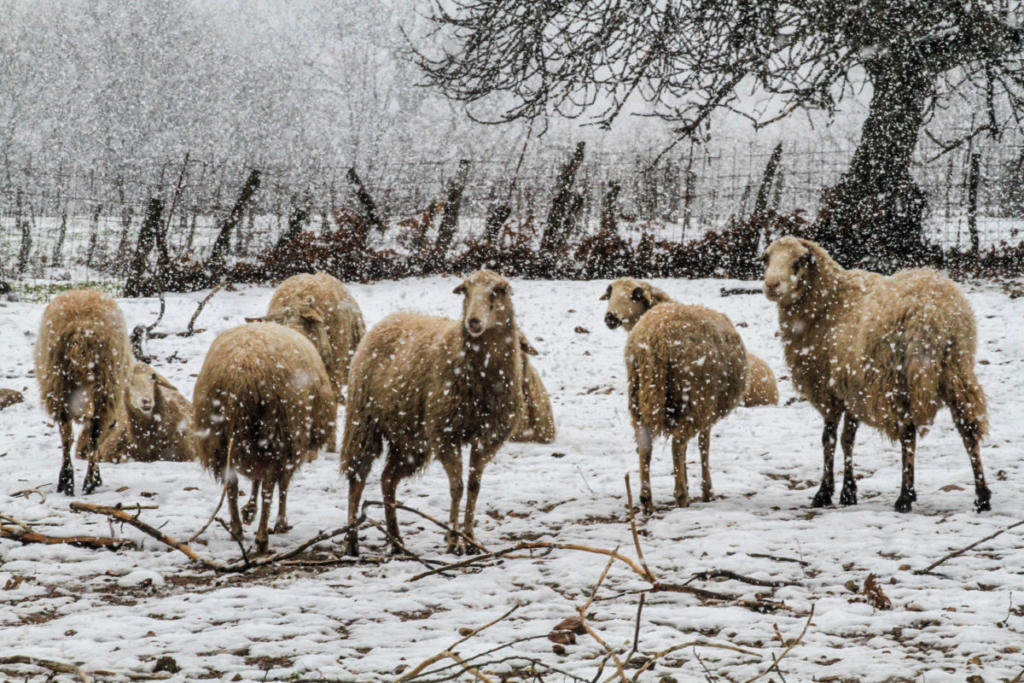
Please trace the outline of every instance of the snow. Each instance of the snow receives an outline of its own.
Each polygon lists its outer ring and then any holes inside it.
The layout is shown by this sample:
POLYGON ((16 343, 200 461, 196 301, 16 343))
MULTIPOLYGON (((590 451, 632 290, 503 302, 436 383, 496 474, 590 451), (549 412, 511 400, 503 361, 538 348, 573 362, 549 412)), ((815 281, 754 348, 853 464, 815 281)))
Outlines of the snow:
MULTIPOLYGON (((715 677, 744 681, 768 668, 803 628, 812 605, 815 614, 803 639, 779 663, 786 680, 957 680, 976 674, 988 681, 1009 680, 1024 670, 1024 543, 1021 526, 943 564, 930 576, 911 571, 1024 518, 1020 379, 1024 354, 1024 336, 1018 330, 1024 304, 993 282, 966 285, 979 325, 978 375, 989 396, 992 434, 981 451, 993 497, 993 513, 975 514, 969 462, 946 410, 919 446, 915 511, 899 515, 892 507, 899 490, 899 449, 868 428, 860 430, 855 456, 860 502, 856 507, 809 508, 820 474, 820 418, 806 402, 795 402, 791 383, 780 379, 781 406, 738 409, 713 430, 711 461, 716 500, 675 509, 668 444, 656 442, 653 464, 654 516, 638 520, 646 560, 660 581, 683 584, 696 571, 720 569, 791 584, 775 590, 727 580, 690 583, 750 600, 764 594, 788 608, 764 615, 736 605, 704 604, 692 594, 648 593, 642 614, 639 649, 648 654, 690 641, 736 645, 757 656, 708 647, 682 648, 661 659, 640 680, 701 680, 706 667, 715 677), (894 607, 881 612, 844 584, 861 585, 872 572, 894 607)), ((408 582, 424 566, 402 559, 216 576, 134 529, 68 510, 70 500, 159 506, 139 512, 142 519, 183 541, 210 519, 221 486, 194 463, 130 463, 102 466, 104 483, 94 495, 69 499, 53 492, 59 465, 59 435, 39 405, 31 352, 43 304, 15 302, 0 305, 0 334, 5 348, 0 384, 25 391, 27 401, 0 412, 0 513, 25 521, 42 533, 116 535, 134 540, 136 547, 113 552, 0 541, 0 656, 17 654, 67 661, 116 681, 153 671, 158 658, 170 654, 180 668, 175 680, 388 679, 461 640, 460 629, 480 627, 519 605, 511 615, 456 648, 463 659, 517 639, 527 639, 477 661, 522 654, 589 680, 596 674, 604 651, 585 634, 557 655, 545 634, 586 602, 607 559, 567 549, 487 563, 486 568, 408 582), (16 497, 10 495, 30 487, 45 493, 16 497)), ((638 491, 636 455, 624 396, 623 331, 605 329, 603 293, 607 282, 512 281, 518 321, 540 353, 534 360, 552 397, 559 434, 553 445, 506 444, 484 474, 477 518, 477 540, 494 550, 528 539, 578 543, 635 556, 625 504, 624 474, 638 491)), ((199 335, 149 340, 157 369, 190 397, 203 356, 216 334, 264 311, 272 290, 254 287, 216 294, 198 319, 199 335)), ((291 487, 288 534, 271 536, 271 550, 284 550, 346 521, 347 486, 338 473, 338 455, 327 452, 297 472, 291 487)), ((654 282, 677 300, 706 304, 730 315, 751 351, 765 359, 779 378, 787 377, 773 306, 761 296, 719 296, 720 287, 751 284, 715 280, 654 282)), ((400 308, 452 316, 461 310, 451 277, 350 286, 370 325, 400 308)), ((632 645, 639 590, 649 585, 619 562, 611 568, 589 611, 592 628, 623 657, 632 645)), ((447 519, 449 486, 439 463, 399 487, 400 501, 441 519, 447 519)), ((443 532, 414 514, 398 512, 406 546, 422 557, 446 559, 443 532)), ((238 546, 214 523, 193 547, 205 557, 224 562, 239 556, 238 546)), ((182 331, 203 294, 170 295, 161 331, 182 331)), ((146 299, 122 301, 130 326, 154 320, 159 303, 146 299)), ((363 557, 383 557, 388 546, 371 526, 360 533, 363 557)), ((691 494, 699 490, 695 443, 689 448, 691 494)), ((379 500, 379 463, 363 498, 379 500)), ((317 557, 341 553, 341 538, 320 545, 317 557)), ((3 667, 13 678, 42 674, 34 667, 3 667)), ((483 667, 497 673, 523 661, 483 667)), ((79 491, 85 463, 76 460, 79 491)), ((427 670, 453 664, 442 659, 427 670)))

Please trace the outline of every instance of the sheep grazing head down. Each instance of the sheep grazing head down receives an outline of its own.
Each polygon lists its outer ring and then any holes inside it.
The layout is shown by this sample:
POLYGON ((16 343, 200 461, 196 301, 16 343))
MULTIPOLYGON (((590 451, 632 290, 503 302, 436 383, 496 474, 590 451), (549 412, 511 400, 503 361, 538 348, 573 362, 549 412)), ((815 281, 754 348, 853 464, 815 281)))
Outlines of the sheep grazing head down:
POLYGON ((615 329, 621 325, 629 332, 645 313, 657 304, 669 302, 669 298, 665 293, 649 284, 632 278, 619 278, 611 283, 604 294, 599 299, 609 301, 605 318, 605 322, 609 329, 615 329))
POLYGON ((782 306, 787 306, 797 301, 811 285, 810 279, 816 265, 814 251, 809 247, 813 243, 787 235, 775 241, 764 251, 765 272, 763 290, 768 299, 782 306))
POLYGON ((466 331, 473 339, 492 329, 510 330, 514 325, 514 313, 511 297, 512 291, 509 282, 493 271, 482 270, 474 273, 454 289, 452 293, 464 295, 463 310, 463 324, 466 331))
POLYGON ((305 335, 316 347, 322 358, 330 358, 331 346, 327 333, 323 315, 312 298, 298 302, 285 308, 279 314, 256 318, 247 318, 248 322, 270 321, 289 327, 305 335))

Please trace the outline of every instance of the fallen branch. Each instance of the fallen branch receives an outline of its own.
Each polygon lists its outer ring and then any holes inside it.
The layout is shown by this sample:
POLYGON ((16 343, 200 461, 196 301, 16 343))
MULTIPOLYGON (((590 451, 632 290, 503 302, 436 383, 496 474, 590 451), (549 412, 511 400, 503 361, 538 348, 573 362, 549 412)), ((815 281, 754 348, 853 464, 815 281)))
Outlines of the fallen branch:
POLYGON ((714 643, 701 640, 697 640, 678 644, 652 654, 644 664, 635 673, 632 680, 637 681, 642 673, 646 671, 655 664, 657 660, 673 652, 683 649, 694 647, 704 647, 718 649, 728 650, 755 657, 762 657, 759 653, 741 648, 730 644, 714 643))
POLYGON ((599 588, 605 579, 615 559, 614 554, 609 559, 606 565, 586 602, 578 611, 580 618, 581 625, 590 637, 597 642, 613 660, 615 663, 618 676, 623 683, 628 683, 625 673, 622 661, 615 652, 596 632, 589 624, 586 617, 586 610, 590 607, 599 588))
POLYGON ((33 544, 56 545, 63 544, 92 549, 103 549, 115 551, 127 547, 133 547, 133 543, 129 540, 104 537, 86 536, 72 536, 62 537, 46 535, 20 527, 0 525, 0 538, 18 541, 23 544, 33 544))
MULTIPOLYGON (((472 545, 484 553, 490 552, 487 548, 460 530, 455 529, 431 516, 415 508, 397 503, 393 506, 398 510, 411 512, 429 521, 449 533, 453 533, 472 545)), ((379 507, 384 508, 385 504, 381 501, 364 501, 364 507, 379 507)))
POLYGON ((85 683, 91 683, 92 678, 79 667, 69 664, 53 660, 44 659, 22 655, 14 655, 12 656, 0 656, 0 665, 11 664, 24 664, 41 667, 56 673, 72 674, 76 676, 85 683))
POLYGON ((206 305, 210 301, 214 295, 224 287, 226 283, 220 283, 213 288, 201 301, 196 310, 190 319, 185 332, 177 334, 178 336, 187 337, 191 336, 197 333, 194 327, 196 321, 206 305))
POLYGON ((447 568, 447 563, 436 560, 429 560, 422 557, 408 549, 400 540, 387 531, 385 527, 378 522, 372 519, 366 519, 370 524, 379 530, 392 545, 403 552, 411 559, 423 565, 429 570, 436 570, 442 574, 447 568))
POLYGON ((41 503, 46 503, 46 496, 44 492, 38 488, 28 488, 9 494, 11 498, 27 497, 33 493, 38 494, 41 499, 41 503))
POLYGON ((628 472, 625 476, 625 483, 627 495, 627 501, 631 531, 638 558, 643 568, 646 579, 653 584, 656 583, 656 579, 646 562, 640 543, 636 526, 634 509, 629 476, 628 472))
POLYGON ((694 573, 687 582, 697 580, 706 581, 711 579, 720 578, 730 579, 757 586, 775 588, 795 585, 799 585, 791 582, 763 580, 739 574, 730 570, 713 569, 705 571, 694 573))
POLYGON ((928 574, 932 572, 935 568, 949 560, 961 555, 984 542, 992 539, 1006 532, 1024 524, 1024 519, 987 536, 958 550, 952 552, 941 558, 924 569, 914 571, 914 575, 928 574))

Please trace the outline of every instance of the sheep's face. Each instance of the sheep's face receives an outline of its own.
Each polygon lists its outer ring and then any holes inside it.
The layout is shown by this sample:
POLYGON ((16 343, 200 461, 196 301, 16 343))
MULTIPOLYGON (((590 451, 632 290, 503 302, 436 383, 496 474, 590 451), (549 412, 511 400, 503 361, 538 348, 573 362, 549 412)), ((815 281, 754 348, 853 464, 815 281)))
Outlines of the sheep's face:
POLYGON ((463 324, 467 333, 472 337, 478 337, 490 329, 511 327, 514 323, 514 313, 511 297, 512 292, 510 284, 498 274, 487 270, 481 270, 473 274, 454 289, 454 293, 464 295, 463 310, 463 324))
POLYGON ((803 241, 788 235, 777 240, 766 249, 763 256, 765 271, 763 290, 768 299, 783 306, 789 305, 799 299, 808 284, 809 271, 814 267, 814 256, 812 251, 803 241))
POLYGON ((657 304, 670 301, 669 297, 663 292, 648 283, 631 278, 621 278, 612 282, 599 300, 608 300, 608 306, 605 318, 606 325, 612 330, 622 325, 626 331, 630 331, 644 313, 657 304))
POLYGON ((276 316, 269 316, 265 319, 291 328, 301 333, 311 341, 326 364, 332 353, 329 339, 327 334, 323 316, 317 307, 314 300, 310 298, 309 300, 287 308, 281 313, 276 316))
POLYGON ((124 397, 127 408, 132 414, 150 416, 156 403, 156 375, 152 368, 144 363, 136 363, 133 368, 132 374, 124 391, 124 397))

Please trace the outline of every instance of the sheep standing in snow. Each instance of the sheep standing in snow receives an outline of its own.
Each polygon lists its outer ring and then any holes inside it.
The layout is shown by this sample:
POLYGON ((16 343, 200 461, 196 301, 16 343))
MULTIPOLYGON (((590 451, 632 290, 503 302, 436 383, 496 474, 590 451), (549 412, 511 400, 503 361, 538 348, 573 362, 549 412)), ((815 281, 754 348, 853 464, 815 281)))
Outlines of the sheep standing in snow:
POLYGON ((916 436, 931 425, 941 404, 948 405, 973 467, 977 511, 990 510, 990 492, 986 486, 979 451, 980 440, 987 430, 986 399, 973 371, 976 348, 974 313, 962 292, 952 281, 931 269, 907 270, 888 277, 866 271, 842 269, 817 243, 789 236, 779 239, 766 249, 764 291, 768 299, 777 303, 786 360, 791 367, 793 384, 823 416, 823 479, 812 505, 830 505, 834 487, 833 462, 839 419, 845 418, 841 440, 844 456, 844 480, 840 503, 856 504, 856 486, 853 474, 852 453, 856 430, 862 420, 902 446, 902 487, 894 508, 909 512, 916 497, 914 478, 916 436))
MULTIPOLYGON (((619 278, 609 285, 605 293, 600 299, 609 301, 605 319, 606 324, 611 330, 620 326, 629 332, 645 313, 659 304, 675 302, 666 293, 646 282, 630 278, 619 278)), ((766 362, 748 351, 746 355, 747 369, 743 400, 741 405, 748 407, 777 404, 779 399, 777 386, 773 372, 766 362)))
POLYGON ((266 552, 268 545, 268 524, 274 487, 279 489, 279 507, 274 533, 285 533, 289 528, 286 516, 287 491, 293 473, 301 465, 315 458, 319 448, 334 442, 336 403, 327 372, 315 347, 300 333, 275 323, 254 323, 227 330, 215 339, 203 363, 194 391, 194 418, 200 462, 220 479, 227 478, 227 492, 232 534, 240 540, 243 527, 237 504, 238 490, 237 471, 262 485, 262 508, 255 538, 258 552, 266 552))
POLYGON ((708 501, 713 497, 709 461, 711 427, 737 407, 743 397, 747 369, 746 352, 741 338, 726 316, 710 309, 671 302, 665 294, 647 284, 624 278, 613 282, 602 299, 610 301, 605 323, 612 329, 622 324, 630 330, 625 349, 630 411, 638 448, 641 484, 640 501, 646 515, 653 512, 650 470, 653 438, 662 434, 671 436, 676 504, 683 507, 689 504, 686 469, 686 448, 690 439, 698 434, 701 460, 703 500, 708 501))
POLYGON ((102 435, 98 448, 97 459, 102 462, 119 462, 123 460, 150 461, 190 461, 196 458, 191 405, 173 385, 146 363, 135 361, 129 383, 125 387, 113 422, 102 435))
POLYGON ((520 347, 522 352, 523 406, 519 413, 518 420, 509 440, 517 442, 550 443, 555 439, 555 425, 550 398, 537 370, 529 361, 529 355, 537 355, 537 351, 529 342, 525 335, 520 332, 520 347))
MULTIPOLYGON (((474 527, 474 515, 483 469, 512 431, 522 404, 522 352, 511 299, 511 287, 505 279, 490 271, 477 271, 453 290, 464 295, 462 320, 453 320, 410 313, 393 314, 372 328, 362 340, 353 359, 341 457, 342 471, 349 480, 349 522, 356 521, 367 476, 386 438, 389 448, 381 479, 388 534, 397 553, 401 543, 394 504, 398 482, 439 458, 448 477, 451 505, 449 522, 453 532, 459 528, 459 507, 463 491, 461 446, 471 444, 465 515, 462 532, 472 539, 474 527)), ((455 532, 446 536, 449 552, 472 551, 455 532)), ((348 554, 358 554, 358 536, 354 528, 348 535, 348 554)))
POLYGON ((72 290, 57 295, 44 310, 35 349, 35 370, 45 408, 58 423, 64 455, 56 491, 70 495, 74 494, 74 470, 72 462, 73 432, 72 421, 86 422, 79 439, 85 443, 82 450, 89 462, 82 492, 89 494, 102 483, 97 460, 97 448, 103 427, 113 420, 123 388, 127 383, 133 359, 124 316, 117 304, 111 297, 97 290, 72 290))
POLYGON ((315 274, 300 274, 287 279, 279 285, 271 299, 265 319, 293 328, 308 337, 320 354, 331 380, 331 384, 339 403, 343 403, 351 357, 365 332, 365 325, 359 306, 341 281, 326 273, 319 272, 315 274))

